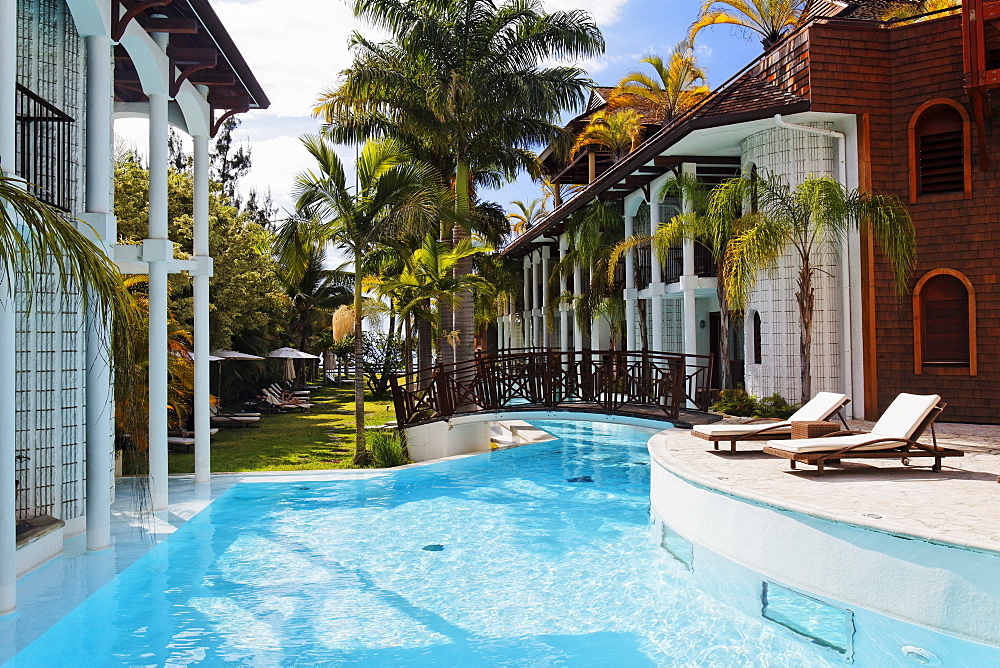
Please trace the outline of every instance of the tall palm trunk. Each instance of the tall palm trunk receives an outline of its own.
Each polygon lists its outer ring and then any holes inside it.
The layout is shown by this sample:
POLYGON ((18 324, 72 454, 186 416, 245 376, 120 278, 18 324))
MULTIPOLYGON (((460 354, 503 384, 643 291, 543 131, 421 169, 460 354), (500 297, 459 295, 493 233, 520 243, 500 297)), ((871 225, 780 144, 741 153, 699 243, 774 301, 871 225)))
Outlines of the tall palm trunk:
MULTIPOLYGON (((459 332, 459 341, 454 350, 456 363, 470 361, 474 358, 475 338, 475 322, 474 299, 471 291, 464 291, 459 296, 460 301, 454 309, 454 329, 459 332)), ((469 186, 469 173, 468 164, 460 158, 456 171, 456 211, 461 218, 466 218, 471 210, 469 186)), ((459 259, 453 271, 456 278, 471 274, 473 270, 473 262, 471 257, 459 259)), ((459 226, 454 226, 452 233, 452 242, 455 246, 462 240, 468 237, 468 233, 459 226)))
POLYGON ((801 392, 800 399, 803 404, 810 400, 812 395, 811 382, 811 357, 813 313, 815 298, 814 289, 812 285, 812 270, 808 258, 803 256, 798 279, 798 290, 796 294, 796 301, 799 309, 800 341, 800 370, 801 392))
MULTIPOLYGON (((433 364, 433 327, 429 316, 423 315, 418 317, 417 326, 417 363, 420 387, 426 387, 429 383, 431 379, 431 368, 433 364)), ((427 305, 429 309, 429 299, 427 305)))
POLYGON ((726 297, 726 288, 722 277, 723 271, 718 271, 717 293, 720 306, 719 349, 720 356, 719 367, 720 373, 719 377, 720 383, 720 389, 730 389, 732 385, 732 370, 730 362, 731 354, 731 345, 730 332, 731 314, 726 297))
POLYGON ((364 466, 368 464, 368 455, 365 442, 365 414, 362 315, 362 273, 360 265, 361 257, 360 244, 355 247, 354 262, 355 266, 354 311, 355 318, 354 327, 354 377, 356 428, 356 444, 354 462, 355 466, 364 466))
POLYGON ((406 376, 406 380, 409 382, 413 375, 413 339, 412 314, 407 314, 404 321, 404 331, 403 351, 405 363, 404 371, 406 376))
MULTIPOLYGON (((648 320, 647 311, 647 302, 643 299, 637 300, 638 320, 638 324, 640 331, 641 350, 649 350, 649 344, 648 320)), ((634 345, 634 342, 629 342, 633 345, 634 345)))

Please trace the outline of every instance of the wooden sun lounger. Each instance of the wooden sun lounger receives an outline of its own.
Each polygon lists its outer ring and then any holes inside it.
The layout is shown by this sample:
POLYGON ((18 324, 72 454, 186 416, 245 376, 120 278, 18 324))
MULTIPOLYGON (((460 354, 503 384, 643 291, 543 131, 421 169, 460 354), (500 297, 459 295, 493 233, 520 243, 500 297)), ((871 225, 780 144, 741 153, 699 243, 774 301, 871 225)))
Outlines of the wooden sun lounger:
MULTIPOLYGON (((738 427, 746 425, 761 424, 760 429, 734 434, 722 434, 716 435, 700 433, 697 429, 692 429, 690 433, 696 437, 713 443, 714 450, 719 451, 719 442, 730 442, 730 452, 736 452, 736 444, 740 441, 762 441, 786 439, 791 439, 790 420, 783 420, 776 418, 757 418, 733 426, 738 427), (780 429, 788 430, 779 432, 780 429)), ((849 429, 842 410, 851 402, 845 397, 843 402, 834 412, 846 429, 849 429)), ((827 420, 831 419, 834 415, 830 414, 823 418, 827 420)))
MULTIPOLYGON (((906 466, 912 458, 934 458, 932 470, 940 472, 943 457, 964 457, 964 451, 939 447, 936 441, 934 422, 943 411, 947 404, 940 402, 930 412, 910 438, 886 437, 879 436, 835 450, 806 452, 796 452, 773 446, 766 446, 763 450, 766 454, 789 459, 791 469, 796 469, 796 463, 800 462, 816 466, 819 474, 824 473, 826 464, 838 465, 844 459, 899 459, 906 466), (933 443, 929 445, 917 441, 929 426, 933 443), (859 449, 882 444, 898 443, 900 445, 872 450, 859 449)), ((870 433, 851 429, 827 434, 824 438, 865 434, 870 433)))

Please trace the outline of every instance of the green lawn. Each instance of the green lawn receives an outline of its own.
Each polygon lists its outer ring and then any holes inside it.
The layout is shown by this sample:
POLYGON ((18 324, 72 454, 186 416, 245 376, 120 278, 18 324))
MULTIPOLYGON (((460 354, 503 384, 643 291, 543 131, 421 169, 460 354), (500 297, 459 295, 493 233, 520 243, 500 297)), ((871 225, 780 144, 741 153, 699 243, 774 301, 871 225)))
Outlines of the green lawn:
MULTIPOLYGON (((213 472, 233 472, 351 468, 355 442, 353 389, 345 386, 338 388, 313 388, 313 401, 316 405, 307 412, 265 414, 255 427, 243 428, 221 428, 212 439, 211 455, 213 472)), ((366 401, 366 424, 379 425, 395 418, 390 401, 366 401)), ((194 473, 194 453, 170 453, 169 463, 170 473, 194 473)))

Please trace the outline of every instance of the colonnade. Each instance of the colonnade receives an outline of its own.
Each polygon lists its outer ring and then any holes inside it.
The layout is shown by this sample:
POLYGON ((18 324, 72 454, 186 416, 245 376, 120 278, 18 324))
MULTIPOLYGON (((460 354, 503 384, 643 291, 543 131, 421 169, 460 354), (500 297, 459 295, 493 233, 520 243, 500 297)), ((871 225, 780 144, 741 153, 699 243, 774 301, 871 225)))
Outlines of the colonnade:
MULTIPOLYGON (((67 2, 86 47, 85 174, 81 211, 74 212, 84 223, 79 229, 120 266, 123 273, 148 273, 149 331, 149 465, 153 511, 166 510, 168 503, 167 412, 168 355, 167 344, 167 310, 168 274, 185 270, 194 281, 195 482, 206 483, 210 480, 209 325, 209 280, 213 272, 209 246, 209 141, 213 120, 206 87, 184 82, 172 97, 173 66, 167 55, 168 33, 148 34, 133 21, 121 40, 136 66, 148 104, 145 111, 149 121, 149 230, 141 246, 116 246, 117 234, 113 198, 113 178, 114 60, 109 3, 90 0, 67 2), (168 230, 168 128, 173 104, 194 143, 193 259, 176 261, 168 230)), ((80 420, 86 420, 86 542, 88 550, 99 551, 111 546, 110 512, 114 481, 114 412, 108 316, 92 305, 84 315, 86 334, 86 405, 80 420)), ((0 272, 0 340, 8 344, 0 348, 0 385, 8 390, 0 393, 0 615, 15 610, 17 565, 16 544, 15 457, 17 373, 15 340, 17 316, 12 273, 0 272)), ((16 174, 17 0, 0 0, 0 168, 5 176, 16 174)), ((136 115, 136 104, 131 104, 126 112, 136 115)))
MULTIPOLYGON (((694 355, 699 352, 697 300, 700 294, 714 294, 715 278, 700 278, 696 272, 694 242, 687 240, 682 243, 682 269, 678 283, 669 285, 665 284, 662 265, 653 259, 650 269, 650 284, 641 290, 636 283, 636 259, 634 250, 629 250, 624 255, 625 349, 641 349, 641 336, 638 330, 637 301, 642 298, 649 302, 650 349, 665 350, 664 321, 664 300, 669 299, 682 299, 683 337, 683 350, 671 351, 694 355)), ((589 328, 580 328, 571 303, 561 303, 558 310, 559 340, 551 342, 545 319, 548 308, 547 286, 551 276, 550 255, 551 244, 544 244, 523 257, 523 309, 520 313, 524 345, 550 347, 557 343, 560 349, 569 349, 571 332, 573 349, 581 352, 588 337, 591 349, 607 346, 608 329, 598 317, 589 328)), ((654 234, 661 221, 659 190, 670 175, 665 175, 650 184, 647 191, 638 190, 625 198, 625 238, 640 234, 654 234), (649 197, 649 228, 637 229, 636 224, 638 207, 649 197)), ((564 276, 559 277, 559 292, 579 295, 583 292, 584 278, 590 267, 574 266, 570 281, 564 276)), ((500 319, 500 348, 513 348, 518 325, 514 313, 510 312, 500 319)), ((563 260, 570 249, 569 235, 563 234, 557 237, 559 260, 563 260)), ((679 168, 682 173, 696 175, 696 164, 685 162, 679 168)), ((683 211, 690 211, 691 202, 683 202, 683 211)))

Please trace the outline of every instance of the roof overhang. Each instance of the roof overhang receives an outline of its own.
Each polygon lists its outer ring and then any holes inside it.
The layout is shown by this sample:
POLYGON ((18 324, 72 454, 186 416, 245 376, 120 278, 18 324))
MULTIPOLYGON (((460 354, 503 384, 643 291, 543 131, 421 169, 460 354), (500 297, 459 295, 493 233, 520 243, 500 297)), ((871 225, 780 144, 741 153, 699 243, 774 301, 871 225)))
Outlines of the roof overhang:
POLYGON ((704 162, 711 164, 711 157, 731 158, 740 156, 740 143, 743 138, 774 125, 773 117, 777 114, 788 116, 809 111, 810 104, 806 99, 794 103, 708 117, 688 117, 677 124, 664 128, 627 157, 609 169, 558 208, 551 212, 541 224, 514 240, 501 253, 505 255, 520 256, 533 250, 535 238, 561 233, 566 219, 597 197, 618 199, 643 187, 647 181, 637 177, 641 174, 653 174, 651 181, 660 176, 654 171, 661 167, 672 168, 670 158, 681 158, 673 162, 704 162))

